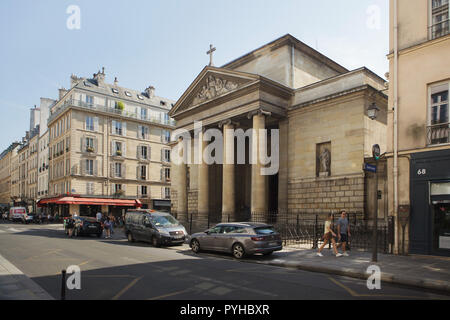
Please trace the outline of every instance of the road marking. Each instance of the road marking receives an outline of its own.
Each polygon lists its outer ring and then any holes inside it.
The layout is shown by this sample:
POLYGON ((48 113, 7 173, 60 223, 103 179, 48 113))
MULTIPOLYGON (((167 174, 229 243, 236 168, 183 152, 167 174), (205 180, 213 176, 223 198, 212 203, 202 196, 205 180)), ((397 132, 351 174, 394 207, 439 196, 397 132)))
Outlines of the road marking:
POLYGON ((44 253, 34 256, 28 258, 25 260, 33 260, 37 258, 38 258, 42 257, 41 258, 46 255, 51 254, 57 253, 63 250, 64 249, 49 249, 51 250, 46 250, 44 253))
POLYGON ((143 276, 135 279, 128 285, 123 289, 115 296, 111 299, 113 300, 117 300, 126 292, 132 287, 140 280, 144 277, 143 276))
MULTIPOLYGON (((359 294, 343 284, 337 280, 332 278, 333 277, 328 277, 331 281, 345 290, 351 295, 354 297, 374 297, 374 298, 378 297, 389 298, 410 299, 420 299, 420 300, 424 299, 424 297, 410 296, 397 295, 383 294, 359 294)), ((446 300, 442 298, 434 298, 433 296, 433 299, 446 300)))
POLYGON ((90 263, 89 262, 91 261, 89 260, 87 261, 85 261, 77 265, 80 266, 90 263))
POLYGON ((14 229, 16 228, 8 228, 9 231, 14 232, 22 232, 22 230, 14 229))
POLYGON ((146 299, 149 300, 159 300, 165 298, 174 296, 189 292, 190 290, 191 292, 191 289, 187 289, 185 290, 179 291, 164 295, 162 295, 157 297, 146 299))
POLYGON ((83 275, 83 278, 135 278, 135 276, 131 275, 83 275))

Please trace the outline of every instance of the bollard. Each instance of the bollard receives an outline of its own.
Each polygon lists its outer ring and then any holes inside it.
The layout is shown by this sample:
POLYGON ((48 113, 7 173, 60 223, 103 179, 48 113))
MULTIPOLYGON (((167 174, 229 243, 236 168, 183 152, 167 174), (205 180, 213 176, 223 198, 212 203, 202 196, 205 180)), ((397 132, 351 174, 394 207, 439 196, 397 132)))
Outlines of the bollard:
POLYGON ((62 276, 61 293, 61 300, 65 300, 66 296, 66 270, 62 270, 62 276))

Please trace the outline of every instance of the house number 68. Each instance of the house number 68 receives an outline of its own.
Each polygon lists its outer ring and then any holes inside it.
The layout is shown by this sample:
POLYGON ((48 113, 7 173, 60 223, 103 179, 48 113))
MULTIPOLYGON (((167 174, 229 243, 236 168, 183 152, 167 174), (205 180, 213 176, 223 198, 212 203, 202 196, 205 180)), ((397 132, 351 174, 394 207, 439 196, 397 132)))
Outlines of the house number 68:
POLYGON ((419 169, 417 173, 419 175, 425 175, 426 173, 426 169, 419 169))

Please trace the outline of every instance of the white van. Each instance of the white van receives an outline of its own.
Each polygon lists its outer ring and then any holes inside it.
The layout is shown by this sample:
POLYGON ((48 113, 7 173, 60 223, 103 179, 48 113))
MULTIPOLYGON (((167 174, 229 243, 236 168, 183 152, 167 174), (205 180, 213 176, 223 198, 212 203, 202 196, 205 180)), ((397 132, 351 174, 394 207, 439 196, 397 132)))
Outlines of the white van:
POLYGON ((26 216, 26 208, 24 207, 13 207, 10 209, 9 216, 9 220, 14 221, 20 221, 20 222, 24 221, 24 220, 26 216))

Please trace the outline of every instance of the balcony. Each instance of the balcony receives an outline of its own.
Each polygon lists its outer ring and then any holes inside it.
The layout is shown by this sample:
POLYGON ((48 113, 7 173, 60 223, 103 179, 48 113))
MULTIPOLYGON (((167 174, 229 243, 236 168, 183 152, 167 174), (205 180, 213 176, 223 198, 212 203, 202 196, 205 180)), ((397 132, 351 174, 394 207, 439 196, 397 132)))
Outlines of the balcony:
MULTIPOLYGON (((130 112, 114 108, 110 108, 104 105, 100 105, 89 103, 80 100, 70 99, 64 102, 60 107, 49 116, 49 123, 56 118, 66 110, 72 106, 89 110, 94 111, 104 112, 132 119, 140 120, 142 121, 140 114, 130 112)), ((148 117, 145 121, 158 124, 171 126, 175 126, 176 122, 171 119, 163 119, 152 117, 148 117)))
POLYGON ((427 144, 429 145, 433 145, 446 144, 450 143, 450 123, 442 123, 440 124, 432 125, 427 127, 427 144))
POLYGON ((449 26, 450 20, 448 19, 443 21, 442 21, 433 25, 434 26, 429 27, 431 40, 445 36, 449 34, 449 26))

